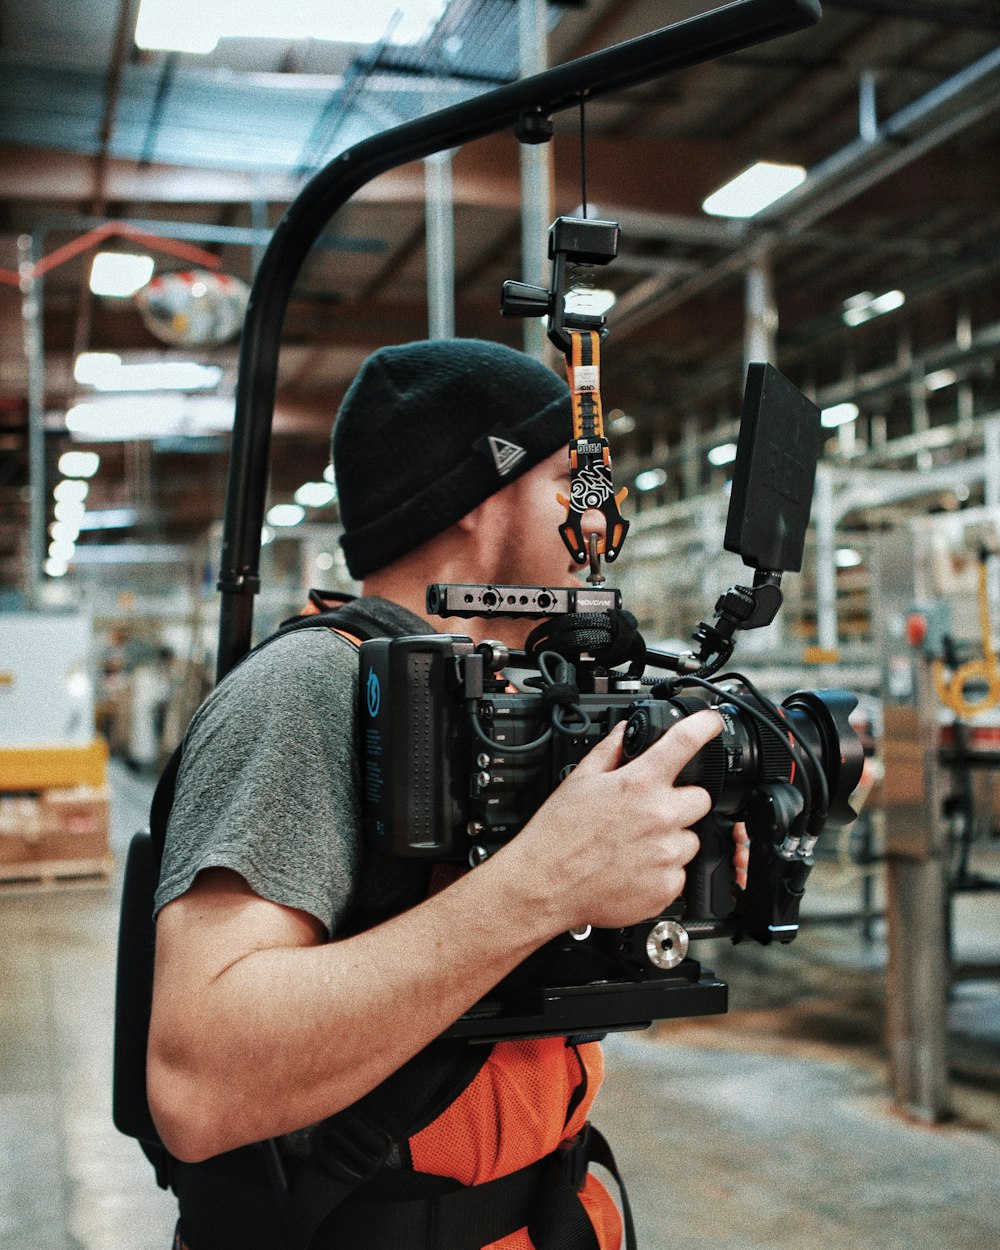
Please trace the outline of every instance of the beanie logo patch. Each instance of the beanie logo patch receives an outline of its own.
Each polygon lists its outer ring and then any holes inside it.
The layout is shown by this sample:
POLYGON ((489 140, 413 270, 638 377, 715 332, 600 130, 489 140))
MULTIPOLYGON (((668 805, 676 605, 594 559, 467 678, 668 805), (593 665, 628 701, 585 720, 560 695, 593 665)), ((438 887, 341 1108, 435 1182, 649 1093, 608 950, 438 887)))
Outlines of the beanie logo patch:
POLYGON ((509 474, 513 469, 527 454, 525 449, 510 441, 490 435, 487 439, 488 443, 498 474, 503 477, 509 474))

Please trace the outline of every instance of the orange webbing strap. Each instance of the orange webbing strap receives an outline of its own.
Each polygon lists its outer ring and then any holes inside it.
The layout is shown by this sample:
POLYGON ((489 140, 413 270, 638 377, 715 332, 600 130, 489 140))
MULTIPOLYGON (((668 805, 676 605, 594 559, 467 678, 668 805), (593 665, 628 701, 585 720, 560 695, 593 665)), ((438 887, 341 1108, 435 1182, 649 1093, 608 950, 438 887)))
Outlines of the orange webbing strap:
POLYGON ((569 448, 570 472, 570 494, 568 499, 560 493, 556 496, 567 509, 566 521, 559 528, 561 537, 576 562, 582 564, 589 559, 582 526, 583 513, 592 509, 603 513, 606 521, 605 536, 597 542, 597 551, 610 562, 617 557, 628 529, 628 523, 620 514, 620 506, 628 494, 627 487, 615 494, 612 476, 610 446, 604 434, 602 405, 600 393, 600 335, 595 331, 566 330, 572 345, 566 361, 567 374, 571 395, 573 428, 569 448))

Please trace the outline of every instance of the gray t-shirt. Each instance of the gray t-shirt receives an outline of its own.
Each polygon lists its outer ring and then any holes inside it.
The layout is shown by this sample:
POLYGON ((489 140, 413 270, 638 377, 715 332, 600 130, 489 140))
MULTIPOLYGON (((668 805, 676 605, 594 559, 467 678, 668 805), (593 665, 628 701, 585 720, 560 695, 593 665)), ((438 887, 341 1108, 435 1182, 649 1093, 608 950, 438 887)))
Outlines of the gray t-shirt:
POLYGON ((359 773, 356 749, 357 650, 351 643, 326 628, 297 631, 264 647, 241 663, 212 693, 193 718, 187 734, 166 839, 160 883, 155 896, 155 912, 188 890, 200 869, 223 866, 240 874, 259 897, 313 914, 332 936, 350 900, 360 858, 359 773))

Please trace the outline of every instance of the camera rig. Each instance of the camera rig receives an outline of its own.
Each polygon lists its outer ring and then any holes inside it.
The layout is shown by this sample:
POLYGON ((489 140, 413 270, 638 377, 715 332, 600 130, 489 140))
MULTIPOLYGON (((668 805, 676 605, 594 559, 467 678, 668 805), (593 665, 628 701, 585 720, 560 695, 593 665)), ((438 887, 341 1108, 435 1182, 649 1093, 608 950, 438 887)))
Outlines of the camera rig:
POLYGON ((787 943, 793 939, 816 840, 826 825, 845 825, 855 816, 847 802, 860 777, 864 752, 847 719, 856 702, 846 691, 800 691, 776 706, 738 673, 712 679, 734 651, 734 632, 769 625, 781 604, 781 573, 800 569, 820 440, 819 410, 769 364, 752 364, 748 372, 725 544, 755 570, 752 586, 733 586, 719 597, 712 622, 700 622, 693 634, 695 649, 682 655, 649 651, 614 588, 435 584, 427 588, 427 613, 447 618, 525 618, 542 621, 529 635, 524 654, 454 633, 368 641, 361 648, 362 726, 365 830, 376 846, 394 855, 477 865, 515 836, 582 756, 620 721, 626 721, 623 755, 633 759, 688 714, 710 705, 722 714, 723 732, 698 753, 676 780, 708 789, 712 812, 695 826, 702 848, 688 867, 685 894, 660 915, 628 928, 576 930, 550 942, 453 1026, 448 1035, 484 1039, 645 1027, 656 1018, 725 1012, 727 987, 690 955, 690 943, 711 937, 787 943), (733 826, 744 820, 751 842, 746 889, 735 887, 733 826), (520 690, 509 690, 508 669, 531 669, 520 690), (677 675, 658 679, 644 677, 649 667, 677 675))
MULTIPOLYGON (((545 629, 574 614, 595 623, 568 643, 543 648, 576 671, 581 715, 543 689, 522 693, 509 718, 495 676, 503 655, 479 653, 468 640, 440 638, 437 651, 404 664, 410 677, 386 681, 381 697, 402 716, 411 689, 434 695, 429 740, 447 742, 453 784, 424 791, 429 801, 469 802, 467 761, 490 753, 490 783, 501 796, 500 752, 475 739, 467 707, 492 708, 494 723, 522 720, 528 750, 503 768, 536 770, 529 784, 543 797, 560 754, 534 740, 546 736, 569 753, 561 771, 617 718, 639 716, 628 735, 636 751, 667 722, 710 700, 720 707, 727 729, 720 793, 710 819, 727 820, 753 768, 770 789, 753 818, 757 831, 746 899, 737 914, 692 913, 658 918, 647 933, 580 933, 537 953, 497 994, 457 1023, 453 1035, 493 1037, 640 1027, 655 1018, 725 1010, 726 986, 682 953, 683 942, 710 932, 751 933, 771 891, 794 900, 807 870, 809 838, 844 806, 856 763, 844 707, 815 694, 787 701, 784 710, 744 712, 726 686, 700 687, 726 661, 734 632, 768 623, 780 605, 780 578, 783 542, 753 518, 768 516, 756 495, 778 497, 783 516, 802 464, 787 452, 785 435, 759 453, 769 458, 730 527, 757 559, 752 587, 735 587, 720 599, 714 620, 695 631, 696 650, 685 656, 647 658, 677 676, 645 692, 640 676, 642 644, 611 591, 600 591, 600 557, 615 559, 627 530, 610 477, 610 462, 591 379, 601 330, 564 324, 571 350, 576 468, 561 534, 576 561, 591 565, 591 586, 571 592, 564 609, 558 588, 432 587, 454 617, 456 593, 475 611, 515 596, 503 609, 546 616, 545 629), (596 505, 607 521, 603 551, 583 539, 582 514, 596 505), (630 673, 614 676, 618 650, 625 651, 630 673), (611 595, 612 607, 595 606, 595 594, 611 595), (788 828, 788 836, 776 843, 774 830, 788 828), (788 872, 776 859, 800 864, 788 872)), ((820 18, 819 0, 736 0, 714 9, 381 133, 339 154, 305 186, 277 226, 256 271, 241 343, 218 584, 221 593, 217 677, 220 681, 250 649, 267 491, 268 464, 282 325, 290 293, 309 252, 335 212, 369 181, 389 169, 509 128, 525 143, 551 138, 551 115, 582 102, 729 54, 811 25, 820 18)), ((411 854, 434 853, 406 823, 387 836, 411 854)), ((698 870, 710 898, 728 896, 725 855, 717 872, 698 870)), ((448 824, 449 852, 469 854, 467 820, 448 824)), ((541 684, 566 687, 568 673, 538 654, 541 684)), ((764 409, 769 389, 786 385, 772 370, 749 379, 764 409)), ((568 263, 580 222, 568 219, 554 234, 568 263)), ((540 288, 508 291, 508 313, 538 302, 540 288)), ((472 840, 488 855, 491 839, 503 838, 502 821, 492 821, 488 838, 472 840)), ((387 645, 384 663, 387 674, 406 652, 387 645)), ((543 291, 549 316, 564 308, 556 293, 543 291)), ((386 768, 398 769, 397 743, 390 737, 386 768)), ((783 900, 777 918, 789 917, 794 907, 783 900)), ((420 808, 414 791, 406 819, 420 808)), ((515 803, 517 819, 528 818, 525 806, 515 803)), ((784 929, 775 923, 768 931, 781 940, 784 929)), ((702 830, 703 856, 712 839, 702 830)))

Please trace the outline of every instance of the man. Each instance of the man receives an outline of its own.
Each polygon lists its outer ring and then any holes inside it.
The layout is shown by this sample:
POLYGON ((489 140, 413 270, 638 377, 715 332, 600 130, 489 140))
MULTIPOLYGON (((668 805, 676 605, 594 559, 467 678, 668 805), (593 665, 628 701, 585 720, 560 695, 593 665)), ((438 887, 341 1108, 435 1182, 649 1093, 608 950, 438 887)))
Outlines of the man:
MULTIPOLYGON (((187 736, 157 896, 157 958, 148 1061, 149 1100, 162 1139, 178 1160, 181 1215, 177 1244, 193 1250, 277 1250, 289 1243, 278 1199, 266 1187, 256 1143, 278 1139, 270 1160, 278 1188, 325 1149, 324 1126, 426 1050, 450 1024, 547 940, 578 925, 623 926, 654 916, 678 896, 699 841, 689 827, 710 810, 705 790, 672 785, 681 768, 722 726, 714 711, 690 716, 637 759, 619 768, 621 732, 608 734, 510 843, 480 866, 440 889, 368 851, 360 841, 356 745, 357 651, 342 635, 319 628, 293 633, 250 655, 197 712, 187 736)), ((345 398, 334 431, 334 454, 348 567, 362 584, 378 633, 449 629, 520 646, 530 625, 521 621, 427 621, 424 590, 429 581, 569 585, 577 573, 558 536, 570 419, 567 387, 553 372, 517 352, 471 339, 383 348, 366 362, 345 398)), ((579 1132, 602 1075, 598 1045, 543 1039, 482 1048, 445 1102, 386 1151, 367 1205, 355 1194, 328 1220, 307 1220, 314 1249, 404 1244, 375 1233, 379 1197, 444 1176, 483 1193, 507 1176, 536 1184, 537 1165, 579 1132)), ((520 1192, 509 1219, 482 1240, 499 1250, 529 1250, 553 1203, 520 1192)), ((612 1201, 593 1176, 578 1191, 587 1226, 574 1246, 617 1247, 621 1228, 612 1201)), ((414 1233, 408 1247, 458 1244, 414 1233)), ((430 1219, 446 1222, 455 1208, 442 1206, 430 1219)), ((472 1228, 474 1216, 462 1214, 455 1227, 472 1228)))

